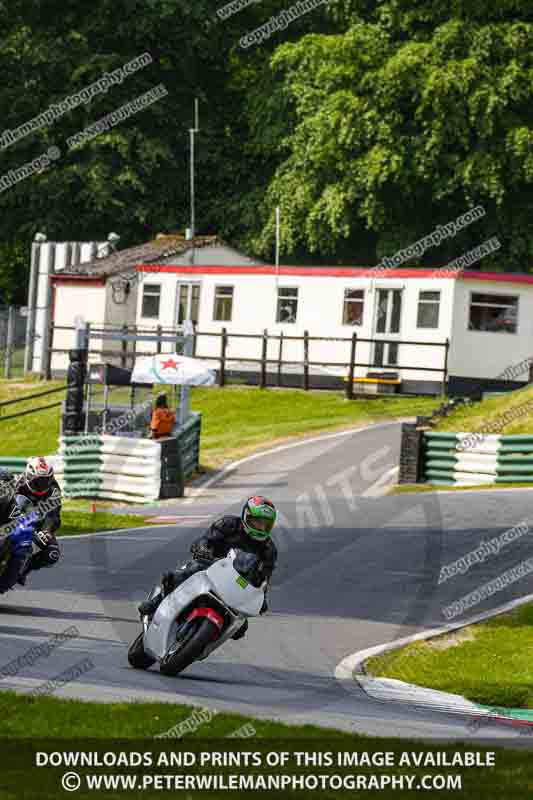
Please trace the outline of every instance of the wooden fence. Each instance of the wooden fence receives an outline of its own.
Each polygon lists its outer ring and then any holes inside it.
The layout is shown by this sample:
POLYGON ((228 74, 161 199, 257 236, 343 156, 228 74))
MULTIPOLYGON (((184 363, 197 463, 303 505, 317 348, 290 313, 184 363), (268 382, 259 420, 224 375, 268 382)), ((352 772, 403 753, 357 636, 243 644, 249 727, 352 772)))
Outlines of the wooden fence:
MULTIPOLYGON (((284 367, 295 364, 295 358, 285 359, 284 354, 286 344, 299 341, 302 345, 302 357, 298 364, 301 369, 301 388, 308 391, 311 387, 312 368, 334 368, 342 371, 346 381, 345 391, 348 399, 354 396, 355 369, 360 368, 420 372, 438 375, 444 394, 448 377, 448 364, 449 342, 411 341, 381 338, 377 339, 358 337, 355 331, 350 337, 335 337, 313 336, 306 330, 302 336, 288 335, 282 332, 274 334, 265 329, 260 333, 238 333, 222 328, 220 332, 195 331, 193 355, 206 362, 216 362, 218 386, 223 387, 227 384, 228 362, 256 365, 258 374, 258 384, 262 389, 270 385, 281 386, 284 367), (441 367, 408 364, 390 364, 384 367, 358 359, 358 344, 373 344, 378 343, 384 344, 407 345, 411 347, 441 348, 443 354, 441 367), (335 343, 344 343, 349 354, 346 360, 325 361, 315 360, 310 357, 311 346, 316 342, 335 343), (234 355, 228 358, 228 345, 231 340, 254 340, 258 342, 259 357, 234 355), (216 355, 202 353, 202 344, 208 338, 219 339, 216 355), (269 345, 272 341, 277 344, 276 358, 268 357, 269 345), (274 367, 274 383, 268 383, 269 367, 274 367)), ((125 325, 112 329, 123 336, 119 348, 92 347, 91 342, 103 337, 104 328, 94 328, 88 323, 86 327, 86 336, 89 343, 89 355, 96 355, 103 360, 113 359, 118 361, 122 367, 132 367, 136 358, 162 352, 162 342, 175 343, 178 350, 183 339, 182 330, 159 327, 151 329, 125 325), (156 334, 156 349, 149 352, 141 350, 143 340, 153 340, 156 334)), ((52 358, 55 353, 67 354, 69 349, 54 348, 54 331, 59 330, 74 332, 74 328, 66 326, 55 326, 52 322, 49 333, 49 346, 43 374, 49 379, 52 374, 52 358)))

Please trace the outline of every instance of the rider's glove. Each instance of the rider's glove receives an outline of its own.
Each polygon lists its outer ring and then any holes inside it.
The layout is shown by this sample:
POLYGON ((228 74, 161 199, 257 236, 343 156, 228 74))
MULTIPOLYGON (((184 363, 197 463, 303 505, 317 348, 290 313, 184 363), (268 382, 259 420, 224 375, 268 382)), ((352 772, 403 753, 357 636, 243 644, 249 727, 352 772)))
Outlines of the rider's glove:
POLYGON ((203 544, 199 544, 191 546, 191 552, 194 557, 201 560, 213 560, 213 554, 211 549, 207 546, 203 544))
POLYGON ((163 593, 164 597, 165 597, 172 593, 176 587, 176 575, 172 572, 168 572, 163 575, 161 581, 161 586, 163 593))
POLYGON ((52 534, 47 531, 41 530, 34 533, 34 539, 36 543, 39 547, 43 549, 49 546, 51 542, 52 538, 52 534))

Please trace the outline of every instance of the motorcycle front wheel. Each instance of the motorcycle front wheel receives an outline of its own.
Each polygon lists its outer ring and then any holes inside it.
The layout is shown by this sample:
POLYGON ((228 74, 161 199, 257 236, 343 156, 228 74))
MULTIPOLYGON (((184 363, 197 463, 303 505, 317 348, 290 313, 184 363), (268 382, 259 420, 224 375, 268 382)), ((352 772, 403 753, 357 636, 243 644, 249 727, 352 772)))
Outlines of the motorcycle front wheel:
POLYGON ((132 643, 128 651, 128 661, 131 666, 137 669, 148 669, 154 664, 156 660, 145 652, 143 643, 144 635, 143 631, 132 643))
POLYGON ((169 676, 176 676, 198 658, 202 653, 206 646, 218 636, 219 630, 215 624, 204 616, 191 622, 184 633, 170 649, 160 663, 160 670, 162 674, 169 676))

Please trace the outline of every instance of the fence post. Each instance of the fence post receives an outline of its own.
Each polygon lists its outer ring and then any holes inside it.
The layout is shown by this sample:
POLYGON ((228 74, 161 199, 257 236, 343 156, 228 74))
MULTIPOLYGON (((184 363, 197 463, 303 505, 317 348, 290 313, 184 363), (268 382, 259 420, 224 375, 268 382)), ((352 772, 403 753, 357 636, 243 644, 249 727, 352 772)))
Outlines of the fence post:
POLYGON ((266 388, 266 371, 267 363, 266 365, 268 342, 268 332, 265 328, 262 335, 262 347, 261 364, 260 387, 262 389, 266 388))
POLYGON ((309 390, 309 332, 305 329, 303 340, 304 355, 303 368, 303 387, 305 391, 309 390))
POLYGON ((90 353, 90 344, 91 328, 91 324, 92 323, 88 322, 85 325, 85 332, 84 349, 86 349, 89 357, 90 353))
POLYGON ((225 385, 225 364, 226 358, 227 336, 227 329, 224 327, 221 332, 221 353, 220 358, 219 381, 219 387, 223 388, 225 385))
POLYGON ((448 376, 448 363, 450 342, 448 337, 445 343, 445 355, 443 376, 442 387, 442 395, 444 396, 446 392, 446 387, 448 376))
MULTIPOLYGON (((131 366, 133 372, 136 357, 137 341, 135 338, 132 343, 131 362, 131 366)), ((132 329, 135 336, 137 333, 137 326, 133 324, 132 329)))
POLYGON ((8 311, 8 317, 7 334, 5 358, 4 375, 6 379, 11 377, 11 369, 13 345, 14 341, 15 323, 15 307, 10 304, 8 311))
POLYGON ((284 335, 283 330, 280 332, 279 341, 278 361, 277 370, 277 386, 281 387, 282 384, 281 379, 282 366, 283 358, 283 339, 284 335))
POLYGON ((346 398, 350 400, 353 399, 353 387, 355 367, 356 348, 357 342, 357 335, 355 331, 352 334, 351 348, 349 369, 347 382, 346 389, 346 398))
POLYGON ((162 334, 162 327, 159 323, 157 326, 157 354, 161 354, 162 346, 161 338, 162 334))
MULTIPOLYGON (((127 352, 128 351, 127 344, 127 340, 123 339, 121 343, 121 364, 122 368, 127 368, 127 352)), ((125 322, 122 327, 122 331, 125 336, 128 332, 128 326, 125 322)))
POLYGON ((54 322, 51 320, 49 324, 49 329, 48 336, 47 347, 45 355, 46 359, 45 364, 45 378, 47 381, 51 380, 51 365, 53 349, 54 329, 54 322))

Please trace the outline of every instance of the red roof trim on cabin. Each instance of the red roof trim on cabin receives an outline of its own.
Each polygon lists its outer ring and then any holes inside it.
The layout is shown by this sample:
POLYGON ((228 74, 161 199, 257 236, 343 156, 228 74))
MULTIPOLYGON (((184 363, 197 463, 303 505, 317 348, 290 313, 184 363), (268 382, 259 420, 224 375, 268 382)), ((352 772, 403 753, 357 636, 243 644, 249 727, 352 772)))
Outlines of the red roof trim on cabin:
MULTIPOLYGON (((327 267, 279 266, 279 276, 352 277, 373 277, 381 279, 396 278, 429 278, 438 277, 438 268, 426 269, 398 269, 380 270, 374 273, 373 268, 327 267)), ((248 266, 221 266, 161 265, 139 264, 136 271, 150 273, 204 274, 259 275, 276 275, 277 271, 275 266, 268 265, 248 266)), ((443 278, 459 278, 463 280, 496 281, 500 282, 533 284, 533 274, 484 272, 472 272, 466 271, 461 273, 447 274, 443 267, 443 278)))

